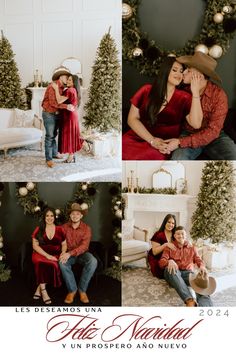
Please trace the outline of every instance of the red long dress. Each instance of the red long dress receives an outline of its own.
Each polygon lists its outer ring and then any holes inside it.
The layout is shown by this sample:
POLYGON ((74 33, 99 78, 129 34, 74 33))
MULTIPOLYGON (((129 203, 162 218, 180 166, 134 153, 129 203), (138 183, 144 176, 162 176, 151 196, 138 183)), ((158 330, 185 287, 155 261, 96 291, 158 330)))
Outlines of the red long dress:
MULTIPOLYGON (((139 109, 140 119, 143 124, 151 134, 155 137, 164 139, 179 138, 183 123, 190 110, 192 98, 190 94, 184 91, 177 89, 176 88, 170 100, 163 110, 158 115, 156 123, 152 128, 148 124, 146 110, 149 99, 149 94, 152 86, 148 84, 140 88, 131 99, 131 103, 137 108, 139 109)), ((164 160, 169 159, 170 155, 160 153, 157 149, 153 148, 150 144, 141 138, 131 129, 122 136, 122 160, 164 160)))
MULTIPOLYGON (((58 146, 58 151, 61 153, 67 153, 72 154, 79 151, 81 148, 84 140, 80 138, 80 135, 78 111, 75 109, 74 113, 68 110, 63 110, 62 115, 62 119, 60 123, 60 128, 58 146)), ((70 87, 62 94, 68 97, 67 103, 74 105, 76 107, 78 103, 77 91, 74 87, 70 87)))
MULTIPOLYGON (((150 249, 148 255, 148 260, 153 276, 157 277, 158 278, 164 278, 164 270, 160 268, 159 263, 160 260, 162 255, 162 252, 154 256, 152 252, 152 249, 150 249)), ((153 236, 151 239, 151 241, 158 243, 161 245, 165 244, 164 243, 168 242, 165 234, 164 231, 160 231, 160 232, 157 231, 153 236)))
MULTIPOLYGON (((34 265, 36 277, 37 284, 44 283, 51 284, 55 287, 60 287, 62 282, 61 281, 61 274, 58 262, 56 261, 49 260, 44 256, 34 251, 33 252, 32 257, 32 261, 34 265)), ((43 242, 40 246, 43 250, 49 254, 58 258, 61 252, 61 244, 65 239, 65 235, 63 230, 61 226, 56 226, 55 233, 51 241, 47 236, 45 231, 43 237, 43 242)), ((39 231, 39 227, 37 227, 32 234, 32 238, 36 238, 39 231)))

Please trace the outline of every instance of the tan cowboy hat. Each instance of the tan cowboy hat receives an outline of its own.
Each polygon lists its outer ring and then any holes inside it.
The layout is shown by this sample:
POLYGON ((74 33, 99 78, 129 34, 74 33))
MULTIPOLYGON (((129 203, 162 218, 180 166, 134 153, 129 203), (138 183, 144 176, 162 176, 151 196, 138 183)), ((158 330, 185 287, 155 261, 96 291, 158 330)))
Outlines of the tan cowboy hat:
POLYGON ((71 206, 69 213, 72 213, 73 211, 77 211, 81 212, 81 214, 85 215, 87 212, 88 211, 87 208, 83 208, 79 203, 73 203, 71 206))
POLYGON ((221 79, 219 76, 215 71, 217 64, 216 60, 209 56, 199 51, 197 51, 191 56, 185 56, 177 57, 176 60, 177 61, 182 64, 192 67, 198 70, 202 73, 209 77, 213 80, 219 83, 221 83, 221 79))
POLYGON ((213 294, 216 288, 216 281, 213 277, 209 277, 208 274, 203 274, 199 272, 197 274, 191 273, 189 275, 189 281, 190 285, 195 292, 201 295, 209 295, 213 294))
POLYGON ((63 66, 59 66, 61 67, 56 68, 53 73, 52 77, 52 81, 58 80, 60 76, 65 75, 69 75, 67 76, 71 75, 70 70, 63 66))

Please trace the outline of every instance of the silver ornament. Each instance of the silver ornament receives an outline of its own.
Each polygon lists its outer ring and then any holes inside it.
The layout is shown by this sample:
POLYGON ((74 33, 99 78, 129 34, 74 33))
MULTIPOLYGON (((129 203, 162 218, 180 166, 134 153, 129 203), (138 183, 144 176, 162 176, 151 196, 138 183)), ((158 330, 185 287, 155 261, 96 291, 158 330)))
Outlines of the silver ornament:
POLYGON ((224 6, 222 10, 224 13, 229 14, 232 12, 233 8, 230 6, 224 6))
POLYGON ((37 205, 34 209, 35 212, 37 212, 41 210, 42 209, 38 206, 37 205))
POLYGON ((214 45, 210 48, 209 53, 209 54, 212 58, 217 59, 221 57, 223 53, 223 50, 221 46, 217 45, 214 45))
POLYGON ((88 204, 86 203, 82 203, 80 206, 82 210, 84 210, 88 209, 88 204))
POLYGON ((224 18, 222 14, 220 13, 216 13, 213 18, 214 22, 218 24, 223 22, 223 18, 224 18))
POLYGON ((207 46, 203 44, 198 44, 195 48, 195 52, 199 51, 205 54, 208 54, 209 51, 207 46))
POLYGON ((60 209, 57 209, 56 208, 55 213, 57 216, 61 214, 61 210, 60 209))
POLYGON ((137 48, 134 49, 132 53, 134 57, 138 57, 143 55, 143 50, 142 49, 137 47, 137 48))
POLYGON ((19 188, 19 194, 24 197, 25 196, 28 194, 28 191, 26 187, 23 187, 19 188))
POLYGON ((32 191, 33 190, 35 186, 33 182, 28 182, 26 186, 26 187, 28 191, 32 191))
POLYGON ((133 13, 133 11, 130 5, 129 5, 125 3, 123 3, 122 6, 122 18, 125 20, 130 19, 128 18, 132 17, 133 13))

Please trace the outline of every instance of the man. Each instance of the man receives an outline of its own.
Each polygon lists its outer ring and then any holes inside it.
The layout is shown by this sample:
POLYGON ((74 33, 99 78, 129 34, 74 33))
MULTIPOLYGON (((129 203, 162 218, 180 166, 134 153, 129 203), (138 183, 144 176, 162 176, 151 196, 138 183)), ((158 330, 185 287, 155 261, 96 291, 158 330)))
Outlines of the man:
POLYGON ((209 159, 216 160, 236 160, 236 147, 232 139, 222 130, 228 109, 227 97, 224 90, 209 80, 211 79, 217 82, 222 82, 215 70, 217 63, 212 57, 200 52, 195 52, 194 56, 182 56, 175 59, 180 63, 186 65, 187 67, 183 74, 183 83, 190 84, 192 76, 197 73, 201 75, 200 88, 199 94, 191 98, 195 100, 200 100, 203 112, 203 120, 199 122, 200 128, 195 130, 186 122, 182 133, 179 139, 171 139, 167 140, 169 152, 173 151, 171 160, 195 160, 203 152, 209 159))
POLYGON ((77 291, 78 290, 81 303, 90 303, 86 293, 89 283, 97 267, 97 259, 90 253, 88 251, 91 238, 91 228, 83 222, 81 220, 85 212, 78 203, 73 203, 70 212, 70 221, 63 226, 65 232, 67 245, 67 251, 61 254, 59 263, 63 278, 67 287, 68 293, 64 301, 65 303, 70 304, 73 302, 77 291), (78 287, 71 266, 76 263, 80 263, 83 267, 82 273, 79 282, 78 287))
POLYGON ((211 299, 209 295, 215 291, 216 285, 215 279, 211 277, 208 277, 204 263, 198 254, 196 248, 189 243, 186 238, 186 232, 182 226, 178 226, 175 231, 173 244, 175 245, 176 249, 165 248, 159 263, 160 267, 164 269, 164 277, 169 284, 174 287, 178 294, 185 303, 187 307, 193 307, 198 305, 201 306, 213 306, 211 299), (194 290, 196 290, 197 303, 188 287, 190 283, 194 290), (200 271, 197 277, 193 276, 193 271, 196 264, 200 271))
MULTIPOLYGON (((43 111, 42 115, 46 132, 45 137, 45 151, 46 163, 49 168, 54 167, 53 158, 62 158, 62 156, 58 154, 58 150, 56 141, 56 137, 58 132, 60 116, 59 111, 61 109, 66 109, 74 112, 74 106, 70 104, 58 104, 56 98, 55 91, 50 83, 46 90, 42 103, 43 111)), ((66 68, 62 66, 56 69, 55 70, 52 77, 52 81, 57 81, 57 85, 58 85, 61 96, 63 89, 67 82, 68 76, 70 75, 70 71, 66 68)))

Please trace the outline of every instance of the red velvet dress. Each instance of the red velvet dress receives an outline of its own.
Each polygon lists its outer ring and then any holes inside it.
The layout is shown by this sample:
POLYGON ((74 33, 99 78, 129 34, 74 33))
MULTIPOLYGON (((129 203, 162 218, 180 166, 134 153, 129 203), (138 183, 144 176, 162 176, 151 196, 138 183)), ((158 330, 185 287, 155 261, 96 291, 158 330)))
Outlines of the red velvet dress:
MULTIPOLYGON (((148 84, 140 88, 131 99, 132 104, 139 109, 140 119, 143 124, 153 136, 164 139, 177 138, 179 137, 185 117, 189 114, 192 100, 191 95, 184 91, 177 89, 176 88, 170 100, 163 110, 159 114, 155 126, 149 127, 146 114, 146 110, 149 98, 148 97, 152 86, 148 84)), ((137 135, 131 128, 128 132, 123 135, 122 140, 122 160, 164 160, 168 159, 170 155, 163 154, 149 144, 137 135)))
MULTIPOLYGON (((37 284, 42 283, 51 284, 55 287, 61 287, 61 274, 58 262, 56 261, 48 260, 45 256, 41 255, 34 251, 33 252, 32 257, 32 261, 34 265, 36 277, 37 284)), ((65 239, 65 235, 63 230, 61 226, 56 226, 54 237, 50 240, 44 232, 43 239, 44 243, 39 245, 43 250, 49 254, 58 258, 61 252, 61 244, 65 239)), ((39 227, 37 227, 32 234, 32 238, 36 238, 39 231, 39 227)))
MULTIPOLYGON (((153 276, 157 277, 158 278, 164 278, 164 270, 160 268, 159 263, 161 256, 162 256, 162 252, 154 256, 152 252, 152 249, 150 249, 148 255, 148 260, 153 276)), ((162 245, 167 242, 168 242, 165 235, 164 231, 160 231, 162 232, 156 232, 151 239, 151 241, 158 243, 161 245, 162 245)))
MULTIPOLYGON (((81 149, 84 140, 80 138, 80 132, 78 118, 78 111, 75 109, 74 113, 68 110, 63 110, 62 115, 62 119, 60 123, 60 127, 58 147, 58 151, 61 153, 68 153, 73 154, 81 149)), ((67 103, 72 105, 77 106, 78 102, 77 93, 74 87, 70 87, 62 94, 68 97, 67 103)))

